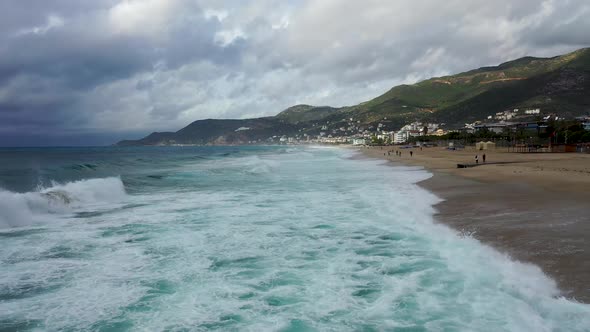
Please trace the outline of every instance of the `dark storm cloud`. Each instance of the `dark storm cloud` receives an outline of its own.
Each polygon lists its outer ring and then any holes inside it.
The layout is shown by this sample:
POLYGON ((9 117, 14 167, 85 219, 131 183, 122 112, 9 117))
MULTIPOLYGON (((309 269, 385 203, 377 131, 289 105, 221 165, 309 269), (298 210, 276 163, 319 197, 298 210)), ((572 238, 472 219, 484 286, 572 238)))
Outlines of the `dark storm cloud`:
MULTIPOLYGON (((218 27, 218 21, 203 19, 200 8, 194 5, 186 6, 195 11, 189 18, 179 13, 171 13, 171 23, 166 25, 163 37, 141 34, 142 24, 150 24, 149 18, 137 27, 138 31, 120 32, 113 28, 108 16, 107 7, 103 5, 93 8, 86 6, 77 6, 64 11, 45 7, 45 19, 32 21, 33 27, 14 26, 8 29, 9 34, 3 33, 3 42, 0 48, 0 77, 5 80, 20 74, 33 75, 64 80, 72 85, 84 88, 112 80, 128 77, 139 71, 150 70, 157 61, 165 61, 168 69, 173 69, 196 59, 209 59, 223 64, 236 54, 215 44, 212 36, 218 27), (37 33, 27 32, 36 28, 42 30, 51 24, 47 20, 52 14, 64 23, 37 33), (63 12, 73 16, 56 16, 63 12)), ((112 5, 116 1, 102 1, 112 5)), ((188 2, 175 1, 183 4, 188 2)), ((9 12, 2 12, 9 16, 9 12)))
MULTIPOLYGON (((117 3, 113 1, 93 2, 93 6, 74 4, 70 1, 44 2, 30 1, 26 3, 14 1, 11 7, 5 2, 1 5, 2 29, 0 36, 0 129, 4 133, 45 133, 49 135, 57 131, 74 131, 81 127, 92 127, 92 120, 110 100, 104 100, 91 109, 81 108, 88 105, 85 101, 97 87, 133 77, 139 73, 152 71, 158 65, 169 71, 203 58, 218 64, 228 65, 237 57, 236 47, 221 47, 215 43, 213 36, 219 21, 205 19, 198 7, 185 1, 151 1, 154 7, 136 15, 159 15, 158 10, 190 9, 190 15, 172 12, 165 22, 139 17, 137 24, 127 25, 127 15, 116 17, 117 3), (155 30, 144 34, 145 24, 156 24, 155 30)), ((138 8, 131 7, 126 14, 133 15, 133 10, 142 10, 141 2, 128 2, 138 8)))
POLYGON ((0 2, 0 145, 10 145, 17 141, 65 142, 69 139, 103 143, 105 137, 140 136, 152 130, 173 130, 199 118, 216 117, 224 118, 270 115, 296 103, 344 105, 365 101, 397 84, 498 63, 524 55, 551 56, 590 44, 589 4, 582 0, 556 1, 517 1, 450 0, 443 3, 435 0, 392 1, 386 0, 348 1, 260 0, 255 2, 199 0, 107 0, 81 1, 59 0, 12 0, 0 2))

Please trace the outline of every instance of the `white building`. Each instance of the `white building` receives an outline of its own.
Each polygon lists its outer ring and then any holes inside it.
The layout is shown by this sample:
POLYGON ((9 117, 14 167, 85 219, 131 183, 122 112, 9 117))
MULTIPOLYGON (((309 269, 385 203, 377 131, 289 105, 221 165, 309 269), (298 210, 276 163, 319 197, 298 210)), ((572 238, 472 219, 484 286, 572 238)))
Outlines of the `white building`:
POLYGON ((401 131, 423 131, 424 127, 428 128, 427 129, 427 132, 431 132, 435 131, 439 128, 439 124, 430 123, 414 122, 413 123, 405 125, 405 126, 401 128, 401 131))
POLYGON ((366 140, 363 138, 354 138, 352 144, 356 146, 362 145, 366 145, 366 140))
POLYGON ((385 141, 390 140, 392 138, 393 132, 383 131, 379 134, 377 135, 377 139, 381 139, 385 141))
POLYGON ((394 134, 394 143, 397 144, 401 144, 407 142, 408 138, 408 132, 406 131, 399 131, 394 134))

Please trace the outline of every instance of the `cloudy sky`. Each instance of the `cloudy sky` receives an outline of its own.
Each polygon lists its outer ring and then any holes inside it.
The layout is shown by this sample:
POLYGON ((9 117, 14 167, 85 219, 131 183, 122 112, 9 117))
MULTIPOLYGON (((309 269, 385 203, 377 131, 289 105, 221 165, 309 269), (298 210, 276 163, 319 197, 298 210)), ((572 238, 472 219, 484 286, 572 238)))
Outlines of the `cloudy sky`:
POLYGON ((586 0, 494 0, 282 0, 88 0, 2 0, 0 4, 0 145, 51 145, 110 144, 122 138, 139 138, 153 131, 177 130, 195 120, 207 118, 242 118, 272 115, 297 103, 339 106, 355 104, 373 98, 395 85, 498 63, 525 55, 552 56, 590 45, 590 2, 586 0))

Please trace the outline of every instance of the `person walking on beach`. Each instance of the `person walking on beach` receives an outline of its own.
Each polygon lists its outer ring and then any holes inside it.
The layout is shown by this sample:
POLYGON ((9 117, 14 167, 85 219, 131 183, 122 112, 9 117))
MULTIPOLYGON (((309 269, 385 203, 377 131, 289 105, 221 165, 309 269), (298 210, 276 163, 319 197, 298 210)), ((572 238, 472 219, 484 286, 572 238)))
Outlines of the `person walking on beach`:
POLYGON ((410 155, 412 158, 413 154, 413 151, 410 151, 410 155))
POLYGON ((483 163, 487 162, 486 161, 486 155, 484 154, 483 153, 482 158, 483 163))
POLYGON ((475 157, 475 161, 477 165, 479 161, 478 156, 477 154, 475 157))

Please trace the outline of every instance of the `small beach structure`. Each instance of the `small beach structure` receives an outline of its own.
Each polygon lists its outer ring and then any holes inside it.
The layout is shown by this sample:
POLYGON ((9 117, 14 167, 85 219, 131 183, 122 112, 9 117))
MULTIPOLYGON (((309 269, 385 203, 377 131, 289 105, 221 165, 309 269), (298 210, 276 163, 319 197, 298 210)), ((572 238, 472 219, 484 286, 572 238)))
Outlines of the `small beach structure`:
POLYGON ((480 141, 482 142, 477 142, 475 147, 477 151, 478 150, 491 150, 496 148, 496 144, 494 142, 488 141, 489 142, 480 141))

